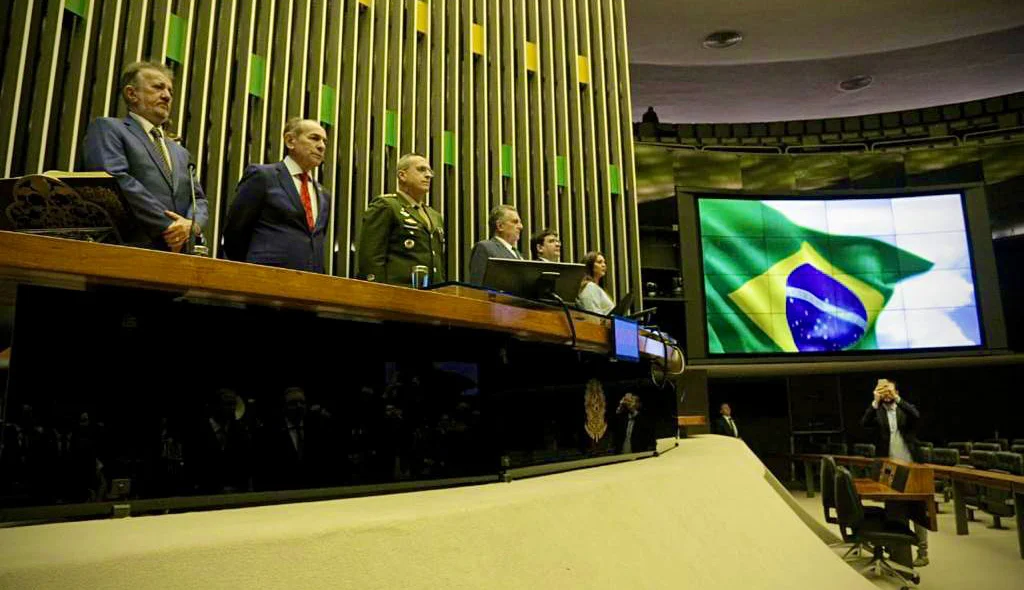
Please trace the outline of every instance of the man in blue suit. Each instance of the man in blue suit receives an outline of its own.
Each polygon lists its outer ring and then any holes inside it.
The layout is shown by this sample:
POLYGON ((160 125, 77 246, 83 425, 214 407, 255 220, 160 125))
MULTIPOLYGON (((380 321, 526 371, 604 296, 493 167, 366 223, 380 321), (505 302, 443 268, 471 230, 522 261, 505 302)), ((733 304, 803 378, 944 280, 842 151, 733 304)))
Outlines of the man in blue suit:
POLYGON ((327 136, 325 131, 316 121, 294 118, 285 123, 284 138, 287 154, 283 161, 266 165, 249 165, 239 183, 228 213, 223 235, 225 252, 229 259, 324 274, 324 242, 331 206, 330 195, 311 177, 311 173, 324 159, 327 136))
POLYGON ((86 170, 105 171, 116 179, 137 223, 137 230, 121 237, 128 245, 181 252, 191 234, 198 237, 208 218, 207 201, 201 188, 191 172, 189 152, 177 142, 166 137, 163 127, 170 117, 173 94, 172 72, 163 65, 150 62, 137 62, 126 66, 121 77, 121 88, 129 113, 124 119, 105 117, 95 119, 88 128, 84 144, 83 163, 86 170), (192 192, 194 187, 197 207, 192 211, 192 192))
POLYGON ((505 204, 494 207, 491 211, 489 217, 489 224, 492 234, 490 239, 481 241, 475 244, 471 252, 470 269, 470 276, 469 283, 477 285, 482 285, 487 263, 490 258, 523 259, 516 248, 523 226, 519 215, 515 207, 505 204))

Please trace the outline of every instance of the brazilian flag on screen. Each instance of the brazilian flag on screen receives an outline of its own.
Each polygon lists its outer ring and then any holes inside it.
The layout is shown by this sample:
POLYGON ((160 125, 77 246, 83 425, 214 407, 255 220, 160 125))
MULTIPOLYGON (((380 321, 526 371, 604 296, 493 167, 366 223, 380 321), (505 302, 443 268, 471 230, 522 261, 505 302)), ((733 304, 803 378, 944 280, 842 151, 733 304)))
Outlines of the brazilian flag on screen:
POLYGON ((832 235, 797 225, 778 211, 756 200, 700 199, 700 215, 705 281, 709 353, 766 353, 833 352, 845 350, 872 350, 877 348, 874 327, 879 314, 889 303, 897 282, 932 269, 933 263, 881 240, 867 237, 832 235))

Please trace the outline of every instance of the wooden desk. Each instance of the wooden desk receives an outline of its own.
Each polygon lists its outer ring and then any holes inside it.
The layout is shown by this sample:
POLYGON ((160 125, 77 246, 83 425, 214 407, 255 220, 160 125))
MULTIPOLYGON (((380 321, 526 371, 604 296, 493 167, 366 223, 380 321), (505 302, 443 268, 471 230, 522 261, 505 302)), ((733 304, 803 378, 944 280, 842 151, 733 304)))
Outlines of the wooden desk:
POLYGON ((900 492, 882 483, 868 479, 856 479, 855 483, 858 493, 862 499, 886 503, 887 510, 899 502, 918 503, 922 504, 921 510, 911 507, 910 519, 915 521, 933 531, 938 531, 937 514, 937 507, 934 496, 934 492, 900 492))
MULTIPOLYGON (((0 278, 20 283, 79 289, 97 285, 126 286, 182 293, 187 298, 290 308, 355 319, 387 320, 508 332, 520 339, 567 344, 572 336, 561 309, 517 306, 515 297, 491 294, 477 289, 457 286, 440 290, 420 291, 377 283, 222 260, 10 232, 0 231, 0 278)), ((608 354, 613 346, 609 320, 588 314, 574 314, 577 349, 608 354)), ((665 358, 663 342, 648 331, 640 334, 641 355, 665 358)), ((670 371, 680 371, 685 360, 677 348, 669 349, 670 371)))

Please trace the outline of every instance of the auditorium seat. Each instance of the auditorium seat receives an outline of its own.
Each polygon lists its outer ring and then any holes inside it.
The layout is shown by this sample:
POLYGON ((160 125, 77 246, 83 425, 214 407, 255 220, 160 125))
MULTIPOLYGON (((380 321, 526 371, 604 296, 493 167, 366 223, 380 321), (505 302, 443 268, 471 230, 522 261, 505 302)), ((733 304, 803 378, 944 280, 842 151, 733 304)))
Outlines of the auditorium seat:
POLYGON ((1011 452, 1024 454, 1024 443, 1020 444, 1015 444, 1011 445, 1011 449, 1010 450, 1011 452))
POLYGON ((921 456, 921 462, 926 463, 932 462, 932 452, 935 445, 931 442, 923 441, 919 441, 918 446, 919 452, 921 456))
POLYGON ((874 444, 866 443, 858 443, 853 445, 853 454, 857 456, 868 457, 875 457, 876 449, 874 444))
POLYGON ((971 451, 977 451, 998 452, 1003 450, 998 443, 988 442, 974 442, 971 447, 971 451))
POLYGON ((1010 447, 1009 439, 1003 438, 990 438, 984 440, 984 443, 989 443, 996 444, 1000 447, 996 451, 1008 451, 1010 447))
MULTIPOLYGON (((993 528, 999 529, 1004 528, 1001 524, 1001 517, 1009 517, 1014 515, 1013 498, 1012 493, 1006 490, 988 487, 983 485, 971 486, 976 488, 976 506, 981 510, 993 516, 993 528)), ((971 454, 971 462, 975 469, 998 470, 1000 466, 997 462, 996 451, 986 450, 974 450, 971 454)), ((977 443, 975 447, 985 443, 977 443)))
POLYGON ((970 453, 972 449, 972 442, 951 442, 946 446, 957 450, 960 456, 961 462, 966 461, 969 457, 970 453))
POLYGON ((829 443, 827 446, 827 454, 834 455, 848 455, 848 445, 845 443, 829 443))
MULTIPOLYGON (((951 466, 955 466, 959 464, 959 453, 957 449, 937 447, 932 449, 932 453, 931 462, 938 465, 951 466)), ((952 495, 952 485, 949 479, 936 476, 935 480, 937 493, 941 493, 945 502, 949 502, 952 495)))
POLYGON ((1017 452, 1006 452, 1004 451, 995 453, 996 463, 998 469, 1014 475, 1024 475, 1024 455, 1017 452))

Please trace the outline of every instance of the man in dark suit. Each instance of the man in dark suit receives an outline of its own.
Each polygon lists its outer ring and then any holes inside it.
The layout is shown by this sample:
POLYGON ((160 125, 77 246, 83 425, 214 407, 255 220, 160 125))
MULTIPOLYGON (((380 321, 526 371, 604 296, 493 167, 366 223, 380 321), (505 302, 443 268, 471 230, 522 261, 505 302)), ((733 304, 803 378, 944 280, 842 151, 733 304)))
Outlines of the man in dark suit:
POLYGON ((228 259, 324 274, 324 240, 330 217, 331 201, 329 193, 311 177, 311 172, 323 161, 328 134, 316 121, 294 118, 285 123, 284 140, 287 154, 283 161, 266 165, 249 165, 239 183, 227 216, 224 231, 224 249, 228 259))
POLYGON ((494 207, 491 211, 489 217, 489 227, 493 236, 489 239, 478 242, 474 245, 471 254, 469 283, 477 285, 482 285, 487 263, 490 258, 523 259, 516 248, 523 226, 519 215, 515 207, 505 204, 494 207))
POLYGON ((444 221, 440 213, 425 202, 431 187, 433 171, 428 161, 422 155, 411 153, 403 156, 397 161, 398 194, 381 194, 372 201, 363 216, 357 249, 358 276, 366 280, 408 287, 412 285, 412 271, 415 266, 425 266, 428 270, 431 285, 447 281, 446 265, 444 221))
POLYGON ((126 244, 181 253, 190 235, 199 236, 208 218, 206 197, 190 170, 190 156, 184 147, 166 137, 163 127, 170 117, 173 94, 172 72, 162 64, 147 62, 136 62, 125 67, 120 80, 122 91, 129 113, 124 119, 105 117, 98 118, 89 125, 83 147, 84 170, 105 171, 116 179, 137 223, 137 231, 121 236, 126 244), (192 211, 192 191, 194 187, 197 207, 192 211))
POLYGON ((735 422, 732 417, 730 404, 726 403, 722 403, 720 407, 720 416, 716 419, 712 425, 712 433, 732 437, 739 438, 738 429, 735 422))
POLYGON ((535 234, 530 241, 532 253, 537 260, 551 262, 560 262, 561 243, 558 235, 553 229, 545 228, 535 234))
MULTIPOLYGON (((909 462, 920 462, 918 438, 916 436, 916 427, 920 414, 915 406, 901 397, 895 383, 887 379, 879 379, 873 392, 873 401, 862 417, 861 426, 878 431, 876 455, 882 457, 889 457, 909 462)), ((914 563, 914 567, 921 567, 929 564, 927 529, 915 522, 913 526, 918 537, 918 556, 914 563)))
POLYGON ((653 426, 647 415, 641 411, 642 406, 639 397, 632 393, 626 393, 621 399, 616 410, 616 419, 613 426, 613 436, 616 452, 627 453, 625 454, 655 450, 656 443, 653 426))

